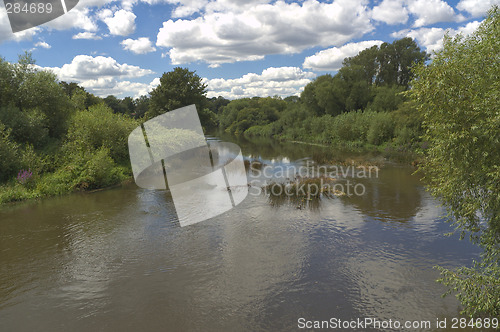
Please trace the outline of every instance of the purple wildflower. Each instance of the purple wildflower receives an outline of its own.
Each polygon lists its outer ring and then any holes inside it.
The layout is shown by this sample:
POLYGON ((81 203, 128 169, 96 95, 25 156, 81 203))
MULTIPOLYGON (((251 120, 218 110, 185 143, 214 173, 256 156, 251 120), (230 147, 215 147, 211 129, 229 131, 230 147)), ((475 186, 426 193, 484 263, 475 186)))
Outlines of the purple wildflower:
POLYGON ((33 175, 30 169, 28 170, 23 170, 20 170, 17 176, 17 180, 19 183, 24 185, 25 184, 31 179, 33 175))

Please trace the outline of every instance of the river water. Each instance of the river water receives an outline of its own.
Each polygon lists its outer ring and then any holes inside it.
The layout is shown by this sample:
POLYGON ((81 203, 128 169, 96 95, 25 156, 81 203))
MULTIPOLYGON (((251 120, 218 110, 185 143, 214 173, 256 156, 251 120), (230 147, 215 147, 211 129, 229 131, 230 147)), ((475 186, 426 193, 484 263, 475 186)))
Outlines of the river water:
MULTIPOLYGON (((0 331, 297 331, 300 317, 305 321, 338 319, 345 320, 369 318, 398 321, 430 321, 434 329, 436 319, 458 317, 459 305, 454 297, 440 298, 445 288, 434 281, 440 276, 433 266, 438 265, 449 267, 469 265, 479 252, 477 248, 455 236, 445 237, 451 229, 442 217, 444 212, 424 189, 410 166, 386 163, 375 178, 356 179, 366 187, 364 195, 329 199, 300 209, 294 204, 274 204, 264 195, 250 195, 237 207, 217 217, 186 227, 180 227, 169 192, 142 190, 132 183, 119 188, 88 194, 76 194, 0 207, 0 331)), ((322 153, 322 149, 296 143, 250 142, 239 140, 245 159, 260 161, 268 165, 295 165, 322 153)))

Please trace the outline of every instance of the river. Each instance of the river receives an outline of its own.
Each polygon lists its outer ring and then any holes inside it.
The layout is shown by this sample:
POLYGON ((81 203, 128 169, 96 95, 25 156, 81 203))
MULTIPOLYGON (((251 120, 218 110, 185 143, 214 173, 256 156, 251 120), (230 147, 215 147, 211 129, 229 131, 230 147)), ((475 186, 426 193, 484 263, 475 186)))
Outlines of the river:
MULTIPOLYGON (((264 195, 250 195, 237 207, 217 217, 186 227, 180 227, 172 200, 166 192, 141 189, 132 183, 113 189, 88 194, 78 194, 0 206, 0 331, 297 331, 300 317, 305 321, 338 319, 349 320, 369 318, 398 321, 431 321, 433 328, 437 319, 458 317, 459 304, 453 296, 440 298, 446 288, 435 282, 440 274, 432 267, 439 264, 448 267, 468 265, 479 255, 479 249, 455 236, 445 237, 452 227, 443 220, 444 210, 424 189, 412 167, 386 162, 375 178, 356 179, 366 187, 364 195, 323 199, 318 204, 300 208, 293 204, 274 204, 264 195)), ((296 165, 322 153, 321 148, 295 143, 258 143, 238 140, 245 158, 269 165, 296 165)), ((385 161, 374 155, 371 160, 385 161)))

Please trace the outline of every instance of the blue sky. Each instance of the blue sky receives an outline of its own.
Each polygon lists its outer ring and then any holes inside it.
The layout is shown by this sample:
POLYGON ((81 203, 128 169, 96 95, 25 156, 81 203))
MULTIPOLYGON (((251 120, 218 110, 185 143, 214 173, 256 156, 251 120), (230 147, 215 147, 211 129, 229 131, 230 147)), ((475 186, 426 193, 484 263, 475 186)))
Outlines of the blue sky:
POLYGON ((238 0, 125 0, 119 1, 97 0, 80 0, 77 6, 65 15, 41 26, 13 34, 10 28, 4 6, 0 6, 0 56, 11 62, 17 61, 17 56, 27 50, 32 52, 38 66, 54 71, 60 80, 76 82, 97 95, 137 96, 148 93, 157 83, 161 75, 177 66, 186 67, 197 72, 208 83, 208 97, 221 95, 229 99, 254 96, 297 95, 305 85, 319 75, 336 72, 345 57, 352 56, 367 47, 407 36, 414 38, 422 49, 432 52, 440 49, 444 32, 469 34, 474 31, 483 19, 488 8, 495 4, 500 4, 500 0, 338 0, 328 1, 310 0, 302 1, 238 0))

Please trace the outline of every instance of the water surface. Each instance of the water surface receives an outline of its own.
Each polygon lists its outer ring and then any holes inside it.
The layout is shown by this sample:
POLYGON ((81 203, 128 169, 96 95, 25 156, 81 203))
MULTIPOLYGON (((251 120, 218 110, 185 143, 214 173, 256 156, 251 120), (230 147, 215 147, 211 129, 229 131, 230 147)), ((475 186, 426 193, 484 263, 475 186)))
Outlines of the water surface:
MULTIPOLYGON (((90 194, 78 194, 0 207, 0 326, 2 331, 174 331, 193 330, 216 331, 287 331, 297 329, 297 320, 302 317, 308 320, 349 319, 372 317, 381 320, 435 320, 439 317, 457 317, 459 303, 452 297, 440 298, 445 288, 435 282, 439 275, 432 267, 438 264, 450 267, 470 264, 479 251, 467 242, 443 235, 451 229, 441 216, 445 213, 425 191, 411 167, 387 163, 377 178, 359 179, 367 188, 365 195, 322 200, 316 207, 299 209, 293 204, 271 205, 267 197, 250 195, 236 208, 218 217, 187 227, 180 228, 172 201, 167 192, 140 189, 134 184, 90 194)), ((297 144, 258 143, 238 141, 246 158, 276 165, 301 163, 319 152, 309 146, 297 144)))

